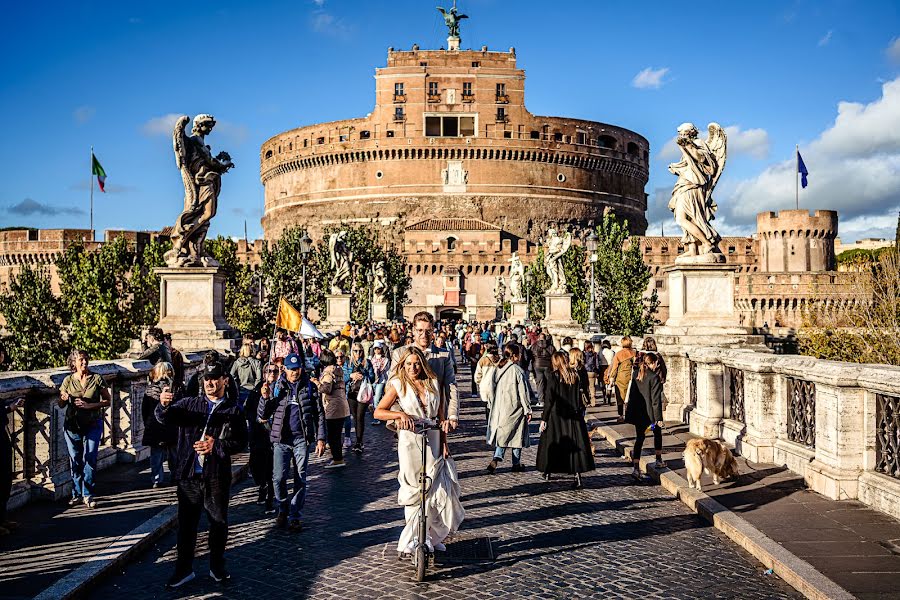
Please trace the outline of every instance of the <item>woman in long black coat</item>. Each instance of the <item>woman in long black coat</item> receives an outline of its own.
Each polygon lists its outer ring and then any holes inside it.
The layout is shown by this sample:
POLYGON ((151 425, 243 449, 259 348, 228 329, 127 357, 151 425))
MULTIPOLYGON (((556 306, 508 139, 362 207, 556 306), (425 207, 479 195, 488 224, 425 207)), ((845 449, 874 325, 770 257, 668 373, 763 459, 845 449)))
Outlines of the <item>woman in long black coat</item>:
POLYGON ((574 490, 583 488, 581 473, 593 470, 595 466, 592 447, 590 443, 585 422, 582 416, 581 385, 577 372, 570 366, 569 355, 564 352, 555 352, 551 359, 552 371, 544 380, 544 395, 545 405, 542 417, 540 441, 537 454, 537 467, 545 479, 549 479, 551 473, 575 474, 574 490))
POLYGON ((648 427, 652 428, 657 468, 665 467, 662 456, 663 400, 663 385, 660 375, 662 360, 656 352, 640 353, 636 366, 637 373, 632 380, 624 417, 626 422, 635 426, 635 443, 632 451, 633 465, 632 477, 637 481, 641 481, 640 457, 648 427))

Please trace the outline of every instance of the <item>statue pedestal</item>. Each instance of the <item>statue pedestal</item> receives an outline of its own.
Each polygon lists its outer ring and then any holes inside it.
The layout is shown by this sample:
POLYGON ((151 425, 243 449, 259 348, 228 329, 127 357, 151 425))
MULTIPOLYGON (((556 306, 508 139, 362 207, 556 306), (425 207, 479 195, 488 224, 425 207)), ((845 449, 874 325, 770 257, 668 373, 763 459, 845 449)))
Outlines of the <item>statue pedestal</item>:
POLYGON ((372 306, 372 317, 374 321, 381 322, 386 322, 388 319, 388 306, 387 302, 374 302, 372 306))
POLYGON ((511 304, 511 312, 509 320, 514 323, 518 321, 524 324, 528 318, 528 304, 525 302, 517 302, 513 301, 511 304))
POLYGON ((567 326, 575 324, 571 316, 571 305, 573 294, 548 294, 545 295, 545 316, 542 321, 548 325, 567 326))
POLYGON ((349 294, 340 294, 338 295, 326 295, 326 319, 323 323, 323 326, 328 329, 342 329, 351 319, 351 300, 352 296, 349 294))
POLYGON ((447 47, 448 51, 459 51, 460 47, 460 37, 456 36, 449 36, 447 39, 447 47))
POLYGON ((172 334, 172 344, 183 352, 213 349, 235 352, 240 346, 240 334, 227 323, 225 316, 225 293, 226 277, 224 271, 217 267, 162 267, 154 270, 160 277, 160 320, 158 325, 164 332, 172 334))

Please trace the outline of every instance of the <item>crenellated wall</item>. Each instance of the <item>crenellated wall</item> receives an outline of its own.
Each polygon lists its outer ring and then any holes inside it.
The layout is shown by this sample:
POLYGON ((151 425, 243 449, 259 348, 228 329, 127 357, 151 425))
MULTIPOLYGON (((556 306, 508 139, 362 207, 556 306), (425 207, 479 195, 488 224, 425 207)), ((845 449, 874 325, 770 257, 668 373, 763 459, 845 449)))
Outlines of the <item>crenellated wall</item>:
POLYGON ((772 212, 759 213, 757 217, 757 229, 760 242, 760 271, 769 272, 816 272, 836 270, 834 244, 838 231, 838 215, 836 211, 826 210, 817 210, 811 214, 806 210, 783 210, 778 213, 772 212))

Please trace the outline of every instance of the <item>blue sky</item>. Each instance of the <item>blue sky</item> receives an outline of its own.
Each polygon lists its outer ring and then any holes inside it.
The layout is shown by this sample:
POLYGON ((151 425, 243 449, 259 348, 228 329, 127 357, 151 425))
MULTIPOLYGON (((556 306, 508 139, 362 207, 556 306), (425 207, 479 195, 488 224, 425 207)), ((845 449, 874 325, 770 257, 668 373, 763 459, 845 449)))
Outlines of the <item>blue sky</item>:
MULTIPOLYGON (((246 219, 251 239, 260 236, 263 189, 259 181, 259 146, 269 136, 300 125, 366 115, 374 103, 374 69, 385 64, 387 48, 439 48, 447 35, 435 7, 441 0, 236 2, 195 0, 191 2, 82 2, 8 3, 0 29, 0 160, 4 173, 0 197, 0 226, 88 227, 90 144, 108 173, 108 194, 95 193, 95 228, 156 229, 172 224, 181 208, 183 190, 172 156, 168 114, 212 113, 220 123, 209 139, 214 151, 228 150, 237 166, 224 179, 219 211, 210 233, 242 236, 246 219)), ((462 47, 517 50, 519 65, 526 70, 526 106, 535 114, 586 118, 631 128, 651 142, 650 234, 676 233, 666 204, 674 179, 665 166, 676 158, 670 142, 679 123, 692 120, 703 131, 710 120, 729 128, 730 158, 717 193, 720 230, 726 234, 751 233, 757 211, 792 207, 794 199, 793 152, 798 143, 810 173, 810 186, 800 194, 801 207, 839 209, 842 238, 893 237, 900 200, 900 3, 888 1, 647 2, 462 0, 459 8, 471 17, 462 24, 462 47)))

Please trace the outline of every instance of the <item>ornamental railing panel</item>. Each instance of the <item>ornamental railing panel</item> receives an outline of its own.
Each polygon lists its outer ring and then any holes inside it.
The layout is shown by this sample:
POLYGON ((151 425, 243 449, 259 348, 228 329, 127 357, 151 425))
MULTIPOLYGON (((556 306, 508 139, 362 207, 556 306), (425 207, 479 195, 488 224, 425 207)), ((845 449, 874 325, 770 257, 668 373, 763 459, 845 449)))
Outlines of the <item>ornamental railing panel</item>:
POLYGON ((697 363, 693 361, 689 361, 689 393, 690 405, 697 406, 698 401, 697 380, 697 363))
POLYGON ((815 448, 816 423, 815 418, 816 388, 814 383, 800 379, 787 377, 788 387, 788 428, 787 435, 789 440, 806 446, 810 448, 815 448))
POLYGON ((876 471, 900 480, 900 397, 876 394, 876 471))
POLYGON ((729 409, 729 418, 744 423, 746 422, 745 413, 744 384, 744 371, 733 367, 726 367, 725 369, 728 380, 729 396, 728 395, 729 409))

